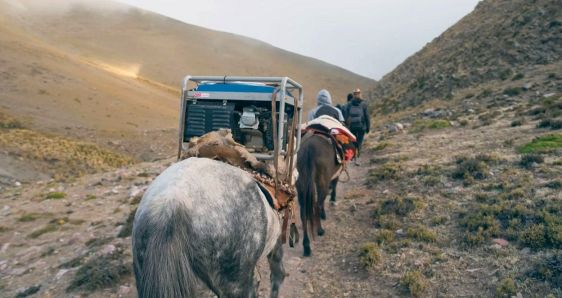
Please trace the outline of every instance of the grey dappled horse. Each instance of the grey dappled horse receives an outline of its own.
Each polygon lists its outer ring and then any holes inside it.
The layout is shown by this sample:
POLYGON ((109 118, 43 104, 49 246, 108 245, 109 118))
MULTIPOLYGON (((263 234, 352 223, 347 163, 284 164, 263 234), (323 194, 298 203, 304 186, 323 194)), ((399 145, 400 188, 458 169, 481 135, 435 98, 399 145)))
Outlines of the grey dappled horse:
POLYGON ((330 140, 323 136, 316 134, 304 137, 300 148, 298 152, 297 163, 297 167, 299 175, 296 184, 300 210, 301 221, 303 229, 303 240, 304 256, 311 256, 310 242, 308 234, 310 227, 310 232, 322 236, 325 232, 321 224, 321 219, 326 219, 326 215, 324 207, 324 201, 329 192, 331 192, 331 201, 335 203, 338 178, 334 177, 341 166, 337 163, 336 152, 333 145, 330 140))
POLYGON ((280 286, 285 276, 282 260, 283 254, 280 238, 280 223, 278 214, 272 209, 256 183, 250 175, 242 170, 224 163, 204 158, 190 158, 172 165, 156 178, 149 187, 144 195, 134 219, 132 241, 134 269, 139 297, 192 297, 196 295, 194 286, 199 279, 219 297, 256 297, 258 284, 254 277, 254 271, 259 258, 267 255, 271 269, 272 297, 277 297, 280 286))

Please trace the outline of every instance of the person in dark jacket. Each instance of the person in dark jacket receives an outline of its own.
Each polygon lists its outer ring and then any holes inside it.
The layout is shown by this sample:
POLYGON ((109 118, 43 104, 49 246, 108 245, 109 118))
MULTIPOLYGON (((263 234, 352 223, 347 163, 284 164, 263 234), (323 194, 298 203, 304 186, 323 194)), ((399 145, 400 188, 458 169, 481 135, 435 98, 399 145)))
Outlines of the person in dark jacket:
MULTIPOLYGON (((348 103, 345 107, 345 124, 356 137, 357 141, 356 145, 357 149, 357 156, 359 156, 364 137, 364 135, 370 131, 370 121, 367 106, 363 99, 361 97, 361 89, 355 89, 353 93, 353 97, 348 103)), ((359 165, 357 158, 355 158, 355 164, 359 165)))
POLYGON ((317 107, 310 111, 308 115, 307 121, 310 121, 323 115, 327 115, 333 117, 343 123, 344 119, 342 112, 337 108, 332 105, 332 101, 330 93, 327 90, 323 89, 318 92, 317 98, 317 107))

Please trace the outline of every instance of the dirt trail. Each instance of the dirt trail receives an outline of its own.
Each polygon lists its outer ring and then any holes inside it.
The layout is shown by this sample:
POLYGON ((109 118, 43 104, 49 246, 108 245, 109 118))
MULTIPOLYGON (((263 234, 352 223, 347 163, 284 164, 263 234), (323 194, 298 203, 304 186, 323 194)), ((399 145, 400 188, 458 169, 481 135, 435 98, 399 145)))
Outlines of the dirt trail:
MULTIPOLYGON (((358 260, 359 247, 371 232, 372 228, 364 216, 368 216, 362 202, 346 199, 345 195, 350 193, 357 194, 365 192, 365 179, 368 167, 366 158, 361 160, 363 165, 358 167, 353 165, 349 166, 350 182, 338 184, 337 199, 337 204, 333 206, 326 202, 327 220, 322 222, 326 234, 322 237, 317 236, 315 241, 312 241, 312 257, 303 257, 302 238, 301 226, 299 222, 299 231, 301 235, 301 240, 295 248, 284 246, 284 261, 285 269, 288 274, 282 286, 280 297, 370 297, 374 295, 378 297, 392 296, 391 294, 381 289, 361 286, 362 282, 366 281, 368 274, 358 260)), ((269 293, 269 271, 267 262, 260 262, 260 270, 262 281, 260 287, 260 297, 267 297, 269 293)))

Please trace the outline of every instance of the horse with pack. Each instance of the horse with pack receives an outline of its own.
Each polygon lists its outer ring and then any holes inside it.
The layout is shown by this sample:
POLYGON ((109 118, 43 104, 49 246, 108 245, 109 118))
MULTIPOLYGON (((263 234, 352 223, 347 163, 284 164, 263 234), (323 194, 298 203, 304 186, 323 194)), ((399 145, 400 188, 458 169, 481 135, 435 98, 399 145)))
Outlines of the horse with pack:
POLYGON ((203 283, 218 297, 256 297, 258 285, 255 273, 259 258, 267 258, 271 269, 271 297, 277 297, 285 275, 282 259, 284 242, 289 228, 291 246, 299 239, 295 223, 295 212, 296 151, 301 141, 300 128, 302 116, 303 94, 301 85, 288 77, 198 77, 186 76, 183 81, 180 113, 178 162, 169 167, 152 182, 142 198, 133 223, 133 262, 137 288, 139 297, 196 297, 196 284, 203 283))
POLYGON ((304 134, 302 140, 297 159, 298 179, 296 183, 303 234, 303 252, 305 257, 311 255, 309 232, 313 238, 315 234, 322 236, 325 232, 320 221, 326 219, 325 200, 329 193, 331 203, 336 203, 336 192, 340 174, 347 173, 346 167, 348 162, 355 156, 356 152, 354 145, 356 141, 355 136, 338 120, 328 115, 323 115, 305 124, 302 130, 304 134))

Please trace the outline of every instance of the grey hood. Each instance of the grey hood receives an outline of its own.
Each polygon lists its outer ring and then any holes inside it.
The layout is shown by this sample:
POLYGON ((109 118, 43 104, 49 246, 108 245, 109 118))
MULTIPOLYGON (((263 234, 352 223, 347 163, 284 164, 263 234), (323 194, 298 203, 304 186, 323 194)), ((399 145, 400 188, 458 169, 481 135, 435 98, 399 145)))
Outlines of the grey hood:
POLYGON ((327 90, 323 89, 319 91, 317 97, 317 105, 332 105, 332 101, 330 93, 327 90))

